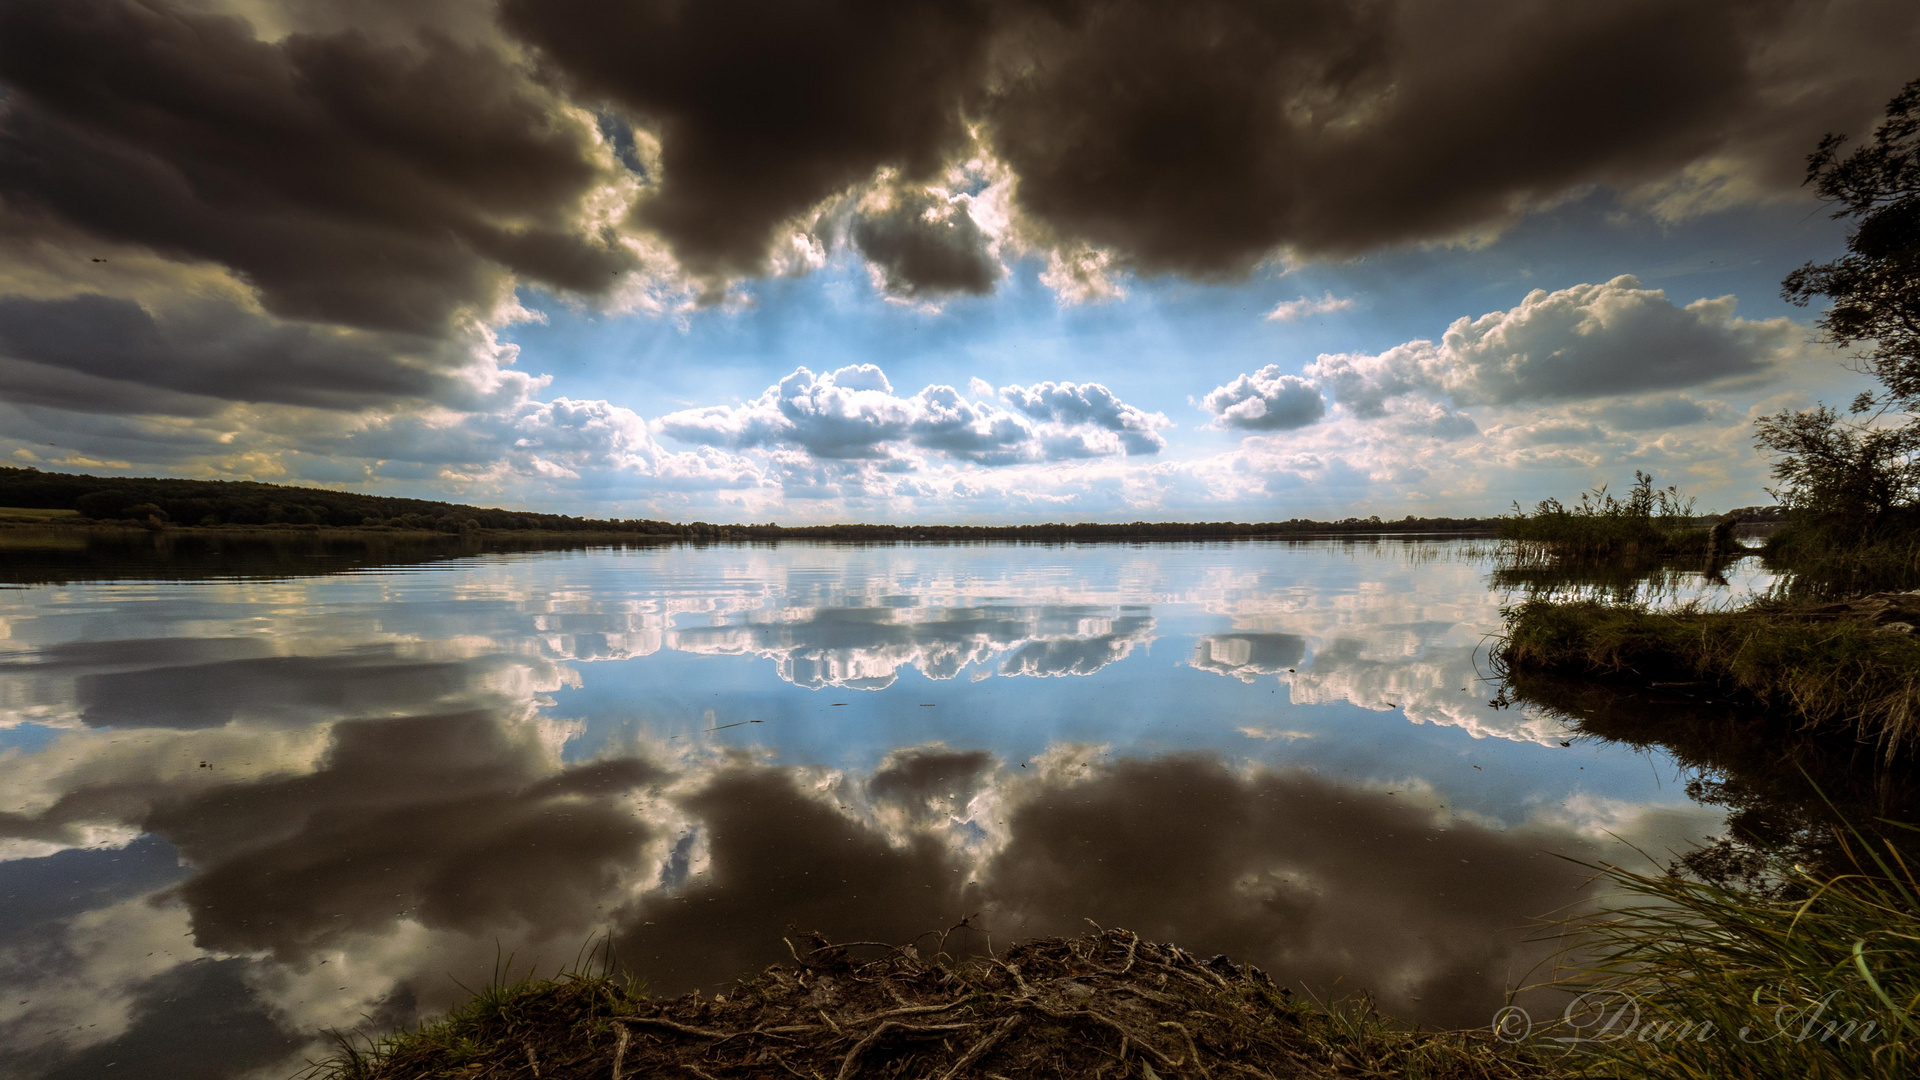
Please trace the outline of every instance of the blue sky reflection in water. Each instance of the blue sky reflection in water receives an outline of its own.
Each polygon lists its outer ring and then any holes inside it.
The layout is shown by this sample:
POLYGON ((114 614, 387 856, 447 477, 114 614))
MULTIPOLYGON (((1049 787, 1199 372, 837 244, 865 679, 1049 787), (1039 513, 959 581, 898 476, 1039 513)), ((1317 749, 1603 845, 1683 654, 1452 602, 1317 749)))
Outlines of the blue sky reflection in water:
POLYGON ((1475 665, 1503 601, 1471 543, 1068 546, 718 547, 504 556, 313 578, 43 585, 0 592, 0 987, 0 1064, 29 1076, 163 1068, 190 1044, 214 1075, 276 1075, 323 1027, 398 1021, 447 1005, 494 967, 496 949, 552 969, 610 928, 622 958, 660 993, 714 985, 783 956, 787 928, 901 941, 978 911, 996 940, 1076 930, 1088 918, 1261 964, 1289 983, 1371 988, 1389 1012, 1437 1023, 1478 1024, 1539 957, 1526 924, 1581 899, 1582 872, 1557 858, 1626 858, 1623 840, 1659 854, 1718 830, 1721 811, 1688 803, 1669 761, 1565 737, 1554 720, 1490 707, 1475 665))

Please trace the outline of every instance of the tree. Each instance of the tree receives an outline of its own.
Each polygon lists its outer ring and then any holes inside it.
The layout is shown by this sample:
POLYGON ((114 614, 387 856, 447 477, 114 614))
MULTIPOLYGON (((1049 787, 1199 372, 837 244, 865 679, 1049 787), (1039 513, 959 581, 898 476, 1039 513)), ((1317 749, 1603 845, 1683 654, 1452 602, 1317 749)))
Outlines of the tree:
POLYGON ((1806 263, 1783 280, 1782 297, 1802 307, 1821 296, 1833 303, 1816 321, 1826 338, 1843 347, 1862 346, 1863 368, 1884 387, 1883 395, 1860 394, 1849 409, 1854 415, 1895 410, 1910 414, 1904 425, 1846 420, 1826 405, 1802 412, 1784 412, 1761 419, 1756 426, 1757 444, 1778 454, 1772 468, 1783 504, 1833 522, 1848 521, 1867 528, 1891 511, 1910 507, 1920 500, 1920 423, 1911 415, 1920 411, 1920 79, 1915 79, 1892 99, 1872 142, 1840 157, 1847 136, 1829 133, 1809 157, 1807 179, 1822 199, 1837 205, 1833 217, 1856 219, 1844 256, 1823 264, 1806 263))
POLYGON ((1816 322, 1829 339, 1842 346, 1865 345, 1866 368, 1886 387, 1886 397, 1880 404, 1911 413, 1920 410, 1920 79, 1915 79, 1893 98, 1872 142, 1840 158, 1846 135, 1828 134, 1809 158, 1807 180, 1825 201, 1837 204, 1833 217, 1853 217, 1858 223, 1848 240, 1846 256, 1824 264, 1807 263, 1783 281, 1782 297, 1803 307, 1818 295, 1834 302, 1816 322))
POLYGON ((1867 528, 1887 513, 1913 504, 1920 495, 1920 427, 1912 424, 1890 427, 1845 422, 1832 408, 1823 406, 1797 413, 1783 412, 1757 421, 1758 442, 1780 454, 1771 471, 1781 487, 1773 493, 1785 506, 1833 522, 1848 521, 1867 528))

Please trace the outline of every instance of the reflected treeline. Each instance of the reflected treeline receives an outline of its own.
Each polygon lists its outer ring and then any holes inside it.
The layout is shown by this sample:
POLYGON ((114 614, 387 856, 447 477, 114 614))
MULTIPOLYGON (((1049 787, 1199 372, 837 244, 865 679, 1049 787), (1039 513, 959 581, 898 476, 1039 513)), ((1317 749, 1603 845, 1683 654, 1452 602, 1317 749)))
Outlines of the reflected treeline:
POLYGON ((150 533, 14 528, 0 531, 0 582, 15 584, 63 584, 85 581, 130 580, 181 580, 219 578, 279 578, 336 573, 385 566, 417 565, 494 553, 587 549, 616 543, 447 534, 301 529, 193 533, 171 532, 150 533))
POLYGON ((1748 710, 1714 700, 1710 687, 1635 687, 1514 671, 1505 694, 1515 704, 1548 710, 1578 734, 1663 752, 1691 772, 1685 787, 1690 798, 1729 809, 1725 835, 1678 860, 1680 868, 1709 880, 1771 890, 1781 869, 1798 864, 1837 874, 1854 868, 1841 837, 1850 826, 1868 835, 1899 830, 1885 822, 1920 823, 1920 788, 1904 769, 1888 769, 1876 745, 1805 733, 1789 721, 1754 717, 1748 710))

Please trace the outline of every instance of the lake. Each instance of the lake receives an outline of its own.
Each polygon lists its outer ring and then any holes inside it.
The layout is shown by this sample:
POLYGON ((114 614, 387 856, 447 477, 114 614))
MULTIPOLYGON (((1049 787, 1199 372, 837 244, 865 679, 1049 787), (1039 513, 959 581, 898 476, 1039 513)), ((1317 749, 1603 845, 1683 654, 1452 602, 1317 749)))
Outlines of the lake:
POLYGON ((1551 975, 1542 926, 1587 899, 1588 862, 1661 860, 1723 830, 1727 809, 1688 797, 1688 771, 1663 751, 1580 736, 1540 708, 1494 706, 1485 653, 1505 602, 1484 541, 1064 546, 688 546, 497 554, 302 574, 41 573, 0 593, 0 1073, 65 1077, 284 1076, 326 1051, 322 1031, 395 1025, 445 1008, 502 971, 552 973, 603 943, 656 994, 708 991, 788 955, 783 936, 902 942, 970 920, 955 936, 975 950, 1101 924, 1260 965, 1285 985, 1324 996, 1369 989, 1388 1014, 1436 1025, 1484 1025, 1509 991, 1551 975))

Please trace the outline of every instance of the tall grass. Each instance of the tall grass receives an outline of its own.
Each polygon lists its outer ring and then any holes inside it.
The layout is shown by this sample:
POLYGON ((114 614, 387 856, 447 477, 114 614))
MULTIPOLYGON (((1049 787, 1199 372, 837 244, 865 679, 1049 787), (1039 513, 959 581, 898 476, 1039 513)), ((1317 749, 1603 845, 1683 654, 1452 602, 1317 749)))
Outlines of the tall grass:
POLYGON ((1568 1010, 1574 1019, 1559 1036, 1594 1057, 1592 1075, 1687 1080, 1776 1077, 1821 1080, 1892 1080, 1920 1075, 1920 889, 1898 846, 1875 847, 1854 834, 1852 872, 1827 877, 1796 867, 1799 900, 1771 899, 1749 891, 1680 877, 1606 868, 1603 875, 1619 892, 1603 917, 1580 925, 1575 939, 1584 956, 1583 971, 1563 987, 1581 995, 1568 1010))
POLYGON ((1604 485, 1582 495, 1571 507, 1551 498, 1542 501, 1529 513, 1514 504, 1514 512, 1499 519, 1498 532, 1519 557, 1544 554, 1559 558, 1633 560, 1680 556, 1706 556, 1710 533, 1694 519, 1694 499, 1681 496, 1674 487, 1655 488, 1653 476, 1636 470, 1634 483, 1624 498, 1611 494, 1604 485))

